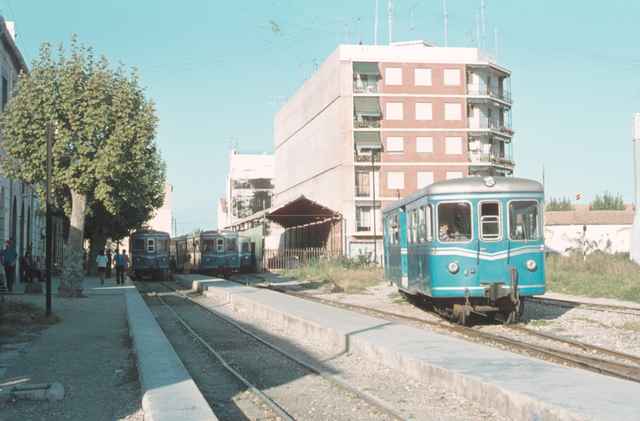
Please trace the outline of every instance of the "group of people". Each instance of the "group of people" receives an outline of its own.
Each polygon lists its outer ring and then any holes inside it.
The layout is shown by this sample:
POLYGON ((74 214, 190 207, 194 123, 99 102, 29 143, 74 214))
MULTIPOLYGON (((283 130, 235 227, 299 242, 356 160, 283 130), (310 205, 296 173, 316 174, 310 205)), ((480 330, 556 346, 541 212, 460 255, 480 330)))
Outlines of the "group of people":
POLYGON ((102 285, 104 285, 105 277, 110 279, 112 268, 115 264, 116 276, 116 281, 117 285, 124 285, 124 277, 129 265, 129 258, 125 250, 122 250, 122 254, 117 248, 115 251, 115 255, 112 256, 111 249, 107 249, 106 251, 100 250, 96 260, 99 277, 102 285))

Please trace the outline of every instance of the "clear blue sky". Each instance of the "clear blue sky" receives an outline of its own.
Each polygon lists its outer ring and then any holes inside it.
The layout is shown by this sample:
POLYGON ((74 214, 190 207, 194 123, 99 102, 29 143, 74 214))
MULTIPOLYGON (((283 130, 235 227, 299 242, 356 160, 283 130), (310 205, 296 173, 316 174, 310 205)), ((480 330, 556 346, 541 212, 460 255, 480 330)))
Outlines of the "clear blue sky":
MULTIPOLYGON (((341 42, 373 42, 373 0, 326 0, 322 2, 301 0, 260 0, 246 1, 190 0, 180 2, 157 0, 62 1, 0 0, 0 6, 7 19, 17 21, 18 44, 29 63, 36 55, 41 41, 67 42, 72 33, 115 62, 138 67, 149 96, 156 102, 160 121, 157 140, 168 166, 168 179, 174 186, 174 211, 180 233, 197 227, 208 228, 215 226, 217 197, 222 196, 230 144, 235 141, 241 151, 254 152, 272 150, 272 120, 278 105, 310 75, 316 62, 320 63, 341 42), (277 24, 281 32, 273 32, 270 20, 277 24)), ((631 114, 640 110, 640 51, 636 27, 640 17, 640 3, 618 0, 591 2, 541 0, 536 2, 487 0, 487 47, 493 49, 493 27, 499 27, 499 61, 512 70, 514 145, 518 176, 541 179, 543 163, 546 169, 548 193, 552 196, 584 194, 587 200, 605 190, 622 193, 626 201, 632 200, 631 114)), ((395 0, 395 40, 425 39, 441 45, 443 39, 441 0, 395 0)), ((480 0, 449 0, 449 46, 471 46, 480 0)), ((380 40, 386 41, 386 0, 380 0, 380 40)))

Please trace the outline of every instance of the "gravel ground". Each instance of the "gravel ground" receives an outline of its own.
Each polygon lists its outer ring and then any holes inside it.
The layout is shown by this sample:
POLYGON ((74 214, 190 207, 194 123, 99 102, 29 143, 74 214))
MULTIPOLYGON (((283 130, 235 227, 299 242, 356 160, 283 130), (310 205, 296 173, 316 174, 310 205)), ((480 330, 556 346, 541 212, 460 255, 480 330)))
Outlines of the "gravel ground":
POLYGON ((412 379, 377 362, 364 359, 353 353, 338 354, 324 346, 304 338, 293 337, 276 324, 263 320, 249 319, 246 314, 235 312, 227 306, 220 306, 210 299, 200 296, 193 296, 197 301, 242 323, 248 328, 264 338, 296 355, 301 359, 314 362, 322 361, 323 366, 328 372, 336 373, 351 384, 375 396, 402 413, 408 418, 420 420, 501 420, 505 419, 494 411, 481 407, 474 402, 428 383, 412 379))
MULTIPOLYGON (((380 412, 358 397, 346 392, 324 379, 310 372, 301 366, 234 328, 205 310, 180 298, 165 296, 165 300, 217 351, 237 370, 246 378, 273 399, 296 419, 313 420, 350 420, 354 419, 371 420, 390 420, 389 416, 380 412)), ((251 419, 258 419, 248 414, 244 414, 251 419)))
MULTIPOLYGON (((0 420, 143 420, 141 406, 141 394, 135 362, 130 343, 123 296, 117 293, 108 295, 91 295, 87 298, 77 299, 66 299, 53 296, 54 313, 63 318, 61 322, 33 336, 0 380, 0 385, 15 381, 26 381, 30 383, 61 382, 65 389, 65 398, 59 402, 25 401, 12 402, 0 407, 0 420)), ((39 305, 43 304, 43 296, 21 296, 19 299, 39 305)))

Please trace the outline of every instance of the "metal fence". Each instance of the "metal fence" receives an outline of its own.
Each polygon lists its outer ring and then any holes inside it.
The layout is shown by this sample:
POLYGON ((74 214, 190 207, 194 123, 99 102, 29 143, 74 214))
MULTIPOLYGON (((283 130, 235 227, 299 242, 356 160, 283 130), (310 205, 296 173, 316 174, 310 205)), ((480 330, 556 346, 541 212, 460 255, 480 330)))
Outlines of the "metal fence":
POLYGON ((338 257, 341 253, 338 251, 330 251, 324 248, 297 248, 278 250, 268 249, 264 250, 263 257, 263 270, 284 269, 291 269, 306 265, 315 263, 321 260, 338 257))

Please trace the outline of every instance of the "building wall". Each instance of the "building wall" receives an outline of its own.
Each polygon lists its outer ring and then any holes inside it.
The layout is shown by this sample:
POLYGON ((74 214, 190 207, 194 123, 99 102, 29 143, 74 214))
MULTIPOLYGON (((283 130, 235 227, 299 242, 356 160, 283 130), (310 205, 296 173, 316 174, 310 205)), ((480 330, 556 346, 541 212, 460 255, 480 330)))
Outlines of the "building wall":
POLYGON ((568 254, 569 249, 578 248, 583 240, 583 226, 587 228, 584 238, 590 243, 594 245, 601 251, 612 253, 627 253, 630 251, 631 225, 547 225, 545 228, 545 243, 548 248, 562 254, 568 254))

